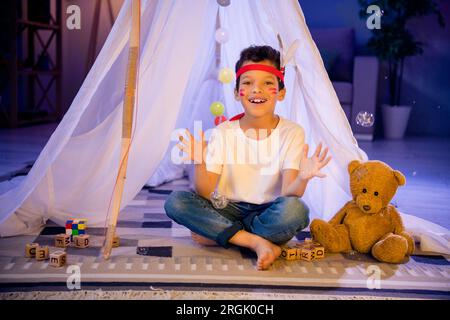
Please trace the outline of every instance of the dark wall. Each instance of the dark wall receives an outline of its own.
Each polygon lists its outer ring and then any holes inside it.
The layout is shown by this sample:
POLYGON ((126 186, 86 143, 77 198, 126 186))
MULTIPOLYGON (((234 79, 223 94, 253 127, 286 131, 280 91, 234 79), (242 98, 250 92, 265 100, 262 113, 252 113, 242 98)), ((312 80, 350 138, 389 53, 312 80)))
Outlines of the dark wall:
MULTIPOLYGON (((431 135, 450 136, 450 18, 450 1, 440 0, 439 4, 446 23, 445 29, 439 27, 435 16, 424 17, 410 22, 409 28, 416 35, 417 39, 425 44, 423 55, 406 59, 401 103, 414 106, 413 107, 406 135, 431 135)), ((309 28, 320 27, 351 27, 355 28, 356 44, 356 50, 359 55, 371 54, 365 45, 370 36, 370 32, 366 27, 365 20, 359 18, 359 5, 357 0, 299 0, 309 28)), ((383 64, 380 71, 379 104, 388 103, 388 80, 384 78, 388 72, 383 64)), ((377 118, 382 117, 377 110, 377 118)))

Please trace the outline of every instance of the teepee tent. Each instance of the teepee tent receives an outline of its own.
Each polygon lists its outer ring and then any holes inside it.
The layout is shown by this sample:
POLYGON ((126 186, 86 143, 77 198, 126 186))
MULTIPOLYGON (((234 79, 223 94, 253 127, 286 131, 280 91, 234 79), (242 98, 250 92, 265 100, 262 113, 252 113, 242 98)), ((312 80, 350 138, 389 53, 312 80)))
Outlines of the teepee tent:
MULTIPOLYGON (((177 128, 194 129, 194 121, 202 121, 204 131, 214 125, 208 109, 212 101, 224 101, 227 117, 242 113, 241 107, 233 98, 233 84, 222 84, 216 80, 218 67, 233 67, 242 49, 252 45, 269 45, 278 49, 278 34, 286 45, 299 38, 299 46, 291 65, 286 68, 285 82, 287 91, 286 99, 277 105, 276 113, 301 125, 305 130, 306 141, 312 151, 321 140, 330 148, 334 160, 324 169, 327 179, 314 179, 309 185, 304 198, 311 210, 312 217, 330 218, 350 197, 346 167, 352 159, 367 160, 367 156, 358 146, 325 69, 318 50, 310 34, 298 1, 246 0, 232 1, 231 5, 222 8, 215 0, 182 1, 178 0, 141 0, 140 48, 132 143, 128 157, 128 165, 121 206, 125 207, 147 182, 156 184, 175 177, 188 167, 174 164, 171 159, 177 128), (215 31, 218 27, 226 28, 230 36, 229 41, 220 45, 220 59, 216 59, 215 31)), ((12 190, 0 195, 0 236, 6 236, 22 234, 36 230, 49 218, 62 226, 67 219, 78 217, 87 218, 92 226, 104 226, 118 171, 121 148, 122 110, 131 26, 131 0, 126 0, 112 29, 99 55, 65 116, 51 137, 24 181, 12 190)))

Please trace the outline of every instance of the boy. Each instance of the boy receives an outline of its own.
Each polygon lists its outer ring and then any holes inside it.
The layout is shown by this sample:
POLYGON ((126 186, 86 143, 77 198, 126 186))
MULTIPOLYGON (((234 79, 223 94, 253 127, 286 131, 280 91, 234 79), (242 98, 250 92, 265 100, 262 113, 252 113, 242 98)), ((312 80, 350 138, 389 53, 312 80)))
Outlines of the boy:
POLYGON ((187 140, 180 136, 180 142, 177 146, 187 154, 187 159, 194 160, 195 166, 194 183, 197 193, 182 191, 173 191, 165 203, 165 209, 168 216, 178 223, 188 227, 193 233, 193 239, 201 244, 219 244, 226 248, 231 244, 246 247, 257 253, 257 270, 266 270, 281 253, 279 245, 288 241, 297 233, 309 224, 309 208, 298 198, 303 195, 309 180, 314 177, 326 177, 320 171, 332 158, 326 157, 328 150, 322 152, 320 143, 311 159, 307 157, 308 147, 304 142, 304 130, 297 124, 274 114, 276 102, 284 99, 285 94, 283 70, 280 70, 280 55, 278 51, 268 46, 252 46, 242 51, 239 60, 236 64, 236 81, 235 96, 246 112, 217 126, 211 137, 209 144, 205 142, 203 132, 200 131, 201 140, 196 140, 187 129, 187 140), (224 209, 216 209, 209 199, 216 186, 220 194, 230 200, 224 209), (253 161, 246 159, 242 161, 243 149, 247 150, 253 161), (264 160, 256 159, 264 148, 268 151, 264 160), (193 151, 206 149, 206 152, 193 151))

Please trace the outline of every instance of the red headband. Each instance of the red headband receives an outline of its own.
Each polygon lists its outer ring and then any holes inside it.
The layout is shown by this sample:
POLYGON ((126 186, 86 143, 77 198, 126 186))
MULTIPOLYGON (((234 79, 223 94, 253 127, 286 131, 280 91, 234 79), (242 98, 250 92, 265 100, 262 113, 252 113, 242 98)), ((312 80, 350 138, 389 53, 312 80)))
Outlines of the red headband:
POLYGON ((273 74, 279 78, 283 83, 284 81, 284 69, 283 67, 281 71, 272 66, 260 64, 249 64, 242 67, 237 71, 236 76, 236 80, 242 74, 248 71, 252 70, 256 70, 265 71, 273 74))

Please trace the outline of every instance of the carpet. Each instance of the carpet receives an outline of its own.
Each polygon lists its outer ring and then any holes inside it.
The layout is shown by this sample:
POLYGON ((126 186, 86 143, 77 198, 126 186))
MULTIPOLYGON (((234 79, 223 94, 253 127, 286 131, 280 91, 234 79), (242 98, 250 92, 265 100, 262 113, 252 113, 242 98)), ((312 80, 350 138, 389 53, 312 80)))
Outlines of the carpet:
POLYGON ((409 299, 407 300, 418 299, 409 297, 402 298, 394 297, 362 295, 319 294, 303 293, 293 293, 289 294, 283 293, 245 293, 238 291, 229 292, 180 290, 155 290, 151 291, 145 290, 139 290, 107 291, 100 289, 95 290, 81 290, 68 292, 66 291, 41 291, 0 293, 0 300, 99 300, 194 300, 259 300, 257 301, 266 300, 402 300, 409 299))
MULTIPOLYGON (((79 275, 80 287, 96 285, 102 287, 118 285, 129 286, 139 285, 202 286, 218 288, 270 288, 274 290, 291 289, 297 290, 316 289, 344 290, 349 289, 356 290, 356 295, 363 297, 375 291, 385 295, 392 293, 401 294, 418 294, 424 297, 435 295, 448 295, 450 288, 450 263, 447 257, 422 253, 419 248, 406 264, 398 265, 381 263, 364 254, 326 254, 326 258, 309 262, 300 260, 295 261, 277 260, 268 271, 259 271, 255 270, 256 256, 252 251, 235 247, 224 249, 220 247, 203 247, 192 242, 189 230, 170 220, 165 214, 163 206, 165 200, 172 190, 188 190, 188 180, 176 180, 157 188, 144 188, 119 216, 117 232, 120 238, 120 247, 114 248, 110 259, 106 261, 101 257, 101 247, 103 243, 104 228, 90 228, 88 223, 87 233, 91 236, 90 247, 83 249, 71 247, 64 249, 67 253, 67 266, 56 268, 49 265, 49 261, 37 261, 24 256, 25 244, 33 242, 49 246, 51 252, 62 249, 54 247, 54 235, 65 232, 64 228, 49 222, 39 235, 4 238, 0 238, 0 286, 3 292, 7 292, 9 288, 25 286, 39 286, 53 284, 65 286, 74 274, 74 269, 79 275)), ((309 232, 302 232, 297 238, 309 237, 309 232)))

